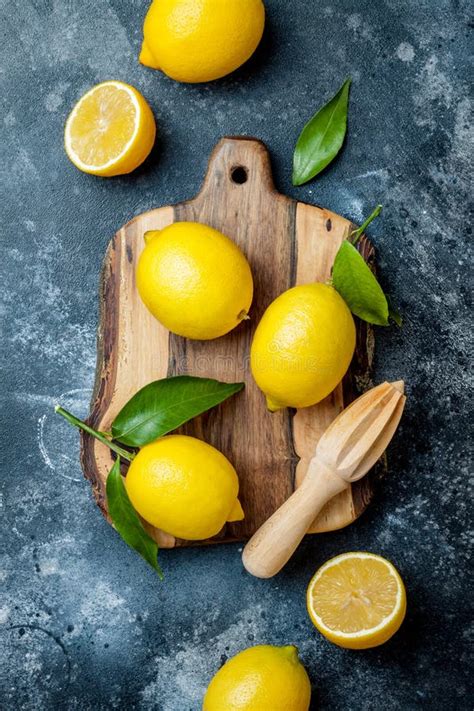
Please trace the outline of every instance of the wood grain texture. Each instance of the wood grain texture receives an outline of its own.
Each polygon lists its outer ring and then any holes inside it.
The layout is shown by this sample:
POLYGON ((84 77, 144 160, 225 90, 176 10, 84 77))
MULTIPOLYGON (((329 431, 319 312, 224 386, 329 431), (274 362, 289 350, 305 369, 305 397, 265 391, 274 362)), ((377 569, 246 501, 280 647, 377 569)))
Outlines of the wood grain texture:
MULTIPOLYGON (((227 524, 219 535, 207 543, 247 539, 287 499, 304 476, 320 435, 341 409, 371 384, 373 332, 365 323, 357 321, 357 349, 351 368, 340 387, 320 404, 297 412, 286 410, 271 414, 266 410, 264 398, 253 381, 249 367, 249 350, 253 332, 265 309, 275 297, 294 284, 327 279, 339 245, 351 227, 351 222, 327 210, 296 202, 278 193, 273 185, 269 157, 264 144, 253 139, 223 138, 212 154, 202 190, 193 200, 171 207, 160 208, 136 217, 117 233, 108 247, 102 273, 97 373, 89 424, 106 431, 122 406, 143 385, 168 375, 186 373, 229 381, 245 381, 246 389, 216 408, 182 427, 179 431, 202 438, 220 449, 236 467, 240 481, 240 498, 247 517, 241 522, 227 524), (144 245, 143 232, 185 220, 201 222, 213 226, 232 238, 246 254, 252 268, 255 292, 249 319, 228 335, 212 341, 189 341, 169 333, 152 317, 141 302, 135 284, 136 263, 144 245)), ((350 524, 365 508, 372 498, 374 477, 370 475, 330 501, 313 524, 310 531, 329 531, 350 524)), ((100 508, 106 516, 105 481, 113 460, 108 448, 84 435, 80 452, 85 476, 90 480, 100 508)), ((147 526, 148 530, 163 547, 192 544, 147 526)), ((374 259, 372 247, 365 238, 360 243, 360 251, 370 263, 374 259)))

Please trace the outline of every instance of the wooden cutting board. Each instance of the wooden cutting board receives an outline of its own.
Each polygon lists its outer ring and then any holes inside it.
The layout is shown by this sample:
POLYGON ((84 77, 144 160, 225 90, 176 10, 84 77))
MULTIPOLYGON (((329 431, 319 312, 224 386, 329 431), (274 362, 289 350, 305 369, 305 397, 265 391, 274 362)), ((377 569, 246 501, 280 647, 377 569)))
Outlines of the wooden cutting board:
MULTIPOLYGON (((104 261, 100 290, 100 315, 96 379, 89 424, 100 430, 109 431, 114 417, 135 391, 151 381, 175 374, 189 374, 231 382, 245 381, 246 389, 218 407, 182 427, 179 431, 205 440, 220 449, 234 465, 240 477, 240 498, 246 515, 244 521, 226 525, 218 537, 204 543, 246 540, 284 501, 303 478, 320 435, 341 409, 371 385, 371 369, 374 344, 372 328, 357 320, 357 349, 351 367, 342 384, 322 403, 296 412, 288 409, 272 414, 266 410, 264 398, 253 381, 249 369, 249 348, 254 330, 270 301, 295 284, 327 280, 338 247, 353 225, 347 220, 327 210, 295 201, 276 192, 272 178, 269 156, 263 142, 247 138, 223 138, 213 150, 201 192, 190 201, 140 214, 118 231, 109 244, 104 261), (174 221, 204 222, 231 237, 246 254, 253 272, 255 290, 250 321, 246 321, 228 335, 212 341, 190 341, 169 333, 144 307, 136 290, 135 275, 136 263, 144 245, 143 235, 146 230, 160 229, 174 221)), ((372 499, 375 471, 327 504, 309 532, 331 531, 348 525, 360 515, 372 499)), ((98 504, 106 516, 105 480, 113 462, 109 448, 82 434, 81 459, 84 473, 91 483, 98 504)), ((164 547, 190 545, 147 525, 152 536, 164 547)), ((373 264, 374 254, 370 243, 363 237, 358 246, 365 259, 373 264)))

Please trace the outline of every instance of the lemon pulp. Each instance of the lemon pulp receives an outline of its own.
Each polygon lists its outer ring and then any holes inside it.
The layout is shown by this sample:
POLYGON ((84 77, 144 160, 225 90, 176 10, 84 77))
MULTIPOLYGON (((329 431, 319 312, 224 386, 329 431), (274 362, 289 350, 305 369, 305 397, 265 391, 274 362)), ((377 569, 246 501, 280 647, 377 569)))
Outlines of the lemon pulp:
POLYGON ((77 102, 66 122, 64 139, 66 152, 71 161, 82 171, 105 177, 129 173, 141 164, 149 154, 154 143, 156 132, 155 120, 149 106, 141 94, 128 84, 116 81, 108 81, 93 87, 77 102))
POLYGON ((343 554, 329 561, 319 569, 309 584, 307 592, 307 603, 309 615, 319 631, 331 641, 340 646, 357 649, 367 648, 380 645, 389 639, 399 628, 404 618, 406 609, 406 595, 403 581, 394 566, 387 560, 374 554, 362 552, 343 554))

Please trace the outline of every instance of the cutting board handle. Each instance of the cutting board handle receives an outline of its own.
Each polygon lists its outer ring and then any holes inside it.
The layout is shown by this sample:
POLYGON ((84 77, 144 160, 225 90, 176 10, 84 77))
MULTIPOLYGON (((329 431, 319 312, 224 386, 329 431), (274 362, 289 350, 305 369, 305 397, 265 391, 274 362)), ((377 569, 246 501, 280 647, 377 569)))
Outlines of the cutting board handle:
POLYGON ((251 196, 255 199, 261 198, 262 193, 277 194, 273 181, 269 154, 265 146, 260 140, 253 138, 224 137, 219 142, 211 154, 206 174, 201 191, 196 199, 205 201, 210 204, 218 196, 219 200, 225 201, 230 192, 235 199, 236 192, 244 200, 251 196))

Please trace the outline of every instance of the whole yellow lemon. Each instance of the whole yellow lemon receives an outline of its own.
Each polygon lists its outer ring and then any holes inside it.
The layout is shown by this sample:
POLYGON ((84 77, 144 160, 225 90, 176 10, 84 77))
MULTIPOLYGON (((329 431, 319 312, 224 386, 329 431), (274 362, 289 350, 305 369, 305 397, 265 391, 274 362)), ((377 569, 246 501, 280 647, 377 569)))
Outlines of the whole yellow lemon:
POLYGON ((355 325, 349 309, 343 299, 332 286, 320 283, 292 287, 275 299, 266 310, 255 332, 251 348, 251 369, 256 382, 266 396, 268 408, 273 411, 286 407, 302 408, 313 405, 325 398, 338 384, 348 369, 355 349, 355 325))
POLYGON ((176 222, 161 230, 146 232, 145 237, 146 245, 139 259, 136 276, 137 288, 144 303, 154 316, 167 328, 174 333, 191 339, 206 340, 216 338, 229 332, 245 319, 253 298, 253 281, 250 267, 244 255, 232 240, 213 228, 202 224, 189 222, 176 222))
POLYGON ((212 446, 196 438, 183 435, 169 435, 143 447, 131 462, 125 481, 127 493, 134 508, 150 524, 172 535, 189 540, 202 540, 216 535, 227 521, 241 520, 244 515, 237 497, 239 484, 235 469, 224 455, 212 446))
POLYGON ((144 21, 144 39, 139 59, 142 64, 160 70, 176 81, 193 83, 210 81, 223 77, 236 69, 251 57, 260 41, 264 30, 265 12, 262 0, 153 0, 144 21))
POLYGON ((225 663, 212 679, 205 695, 203 705, 203 711, 308 711, 311 697, 311 687, 307 672, 299 660, 297 648, 293 646, 278 647, 267 645, 259 645, 244 650, 225 663))

